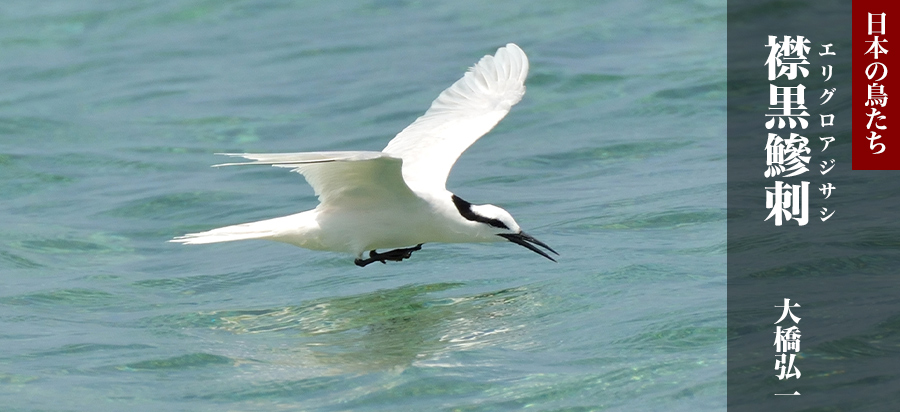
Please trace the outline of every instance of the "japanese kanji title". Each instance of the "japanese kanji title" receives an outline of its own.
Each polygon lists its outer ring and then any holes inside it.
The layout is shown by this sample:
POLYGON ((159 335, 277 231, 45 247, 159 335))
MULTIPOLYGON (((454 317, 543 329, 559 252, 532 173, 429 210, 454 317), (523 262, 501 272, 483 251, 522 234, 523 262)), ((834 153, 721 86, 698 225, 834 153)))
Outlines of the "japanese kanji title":
MULTIPOLYGON (((776 133, 768 133, 765 149, 767 167, 763 174, 767 178, 788 178, 802 175, 809 172, 812 148, 808 147, 809 139, 792 131, 797 128, 806 129, 809 125, 805 94, 806 88, 802 83, 795 86, 781 87, 769 83, 769 112, 765 116, 770 119, 764 123, 768 130, 789 128, 787 139, 776 133)), ((809 74, 807 55, 811 51, 810 41, 803 36, 785 36, 779 41, 778 36, 768 36, 769 55, 765 64, 768 68, 768 80, 773 81, 782 77, 788 80, 795 80, 800 76, 805 79, 809 74)), ((809 181, 800 181, 798 185, 777 179, 772 186, 766 188, 766 207, 770 211, 765 221, 773 219, 775 226, 781 226, 792 219, 800 226, 808 224, 808 193, 809 181)), ((827 159, 823 158, 819 164, 821 176, 825 176, 835 165, 835 159, 827 159)), ((838 89, 825 87, 820 99, 820 106, 826 105, 838 89)), ((821 129, 834 126, 834 114, 820 114, 821 129)), ((832 65, 821 65, 821 72, 825 84, 832 78, 832 65)), ((826 200, 836 188, 830 183, 823 183, 819 189, 826 200)), ((818 138, 822 143, 820 154, 826 151, 829 144, 835 141, 834 136, 823 136, 818 138)), ((833 44, 821 44, 820 56, 834 56, 833 44)), ((822 206, 820 219, 824 222, 836 212, 822 206)))
POLYGON ((865 106, 871 108, 871 113, 866 109, 869 119, 867 123, 867 133, 872 134, 866 137, 873 154, 883 154, 887 148, 885 142, 875 142, 883 137, 877 134, 888 127, 878 122, 887 119, 885 115, 874 106, 880 106, 883 110, 887 102, 887 95, 884 90, 884 85, 878 83, 886 78, 889 69, 884 63, 878 62, 879 55, 889 53, 883 44, 888 42, 884 37, 886 29, 886 13, 874 14, 868 12, 868 34, 873 39, 866 42, 872 44, 865 53, 864 57, 871 55, 873 62, 868 65, 865 70, 866 77, 873 82, 868 84, 868 91, 865 106))

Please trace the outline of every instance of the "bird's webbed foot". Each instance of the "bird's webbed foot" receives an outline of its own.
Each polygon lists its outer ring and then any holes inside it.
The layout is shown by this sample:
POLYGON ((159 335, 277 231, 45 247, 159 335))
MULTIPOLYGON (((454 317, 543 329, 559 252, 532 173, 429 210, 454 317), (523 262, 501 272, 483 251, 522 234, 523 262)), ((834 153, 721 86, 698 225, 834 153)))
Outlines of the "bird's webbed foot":
POLYGON ((377 261, 386 264, 386 261, 396 261, 398 262, 411 257, 411 254, 415 251, 421 250, 423 244, 418 244, 417 246, 408 248, 396 249, 381 253, 379 253, 374 250, 369 252, 369 258, 365 259, 356 258, 354 262, 357 266, 364 267, 369 264, 377 261))

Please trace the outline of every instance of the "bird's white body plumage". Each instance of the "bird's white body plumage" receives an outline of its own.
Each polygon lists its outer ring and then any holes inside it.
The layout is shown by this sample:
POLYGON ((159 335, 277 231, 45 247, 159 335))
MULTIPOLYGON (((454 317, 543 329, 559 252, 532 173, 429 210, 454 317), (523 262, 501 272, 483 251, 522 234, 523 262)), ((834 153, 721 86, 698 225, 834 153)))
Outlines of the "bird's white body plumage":
MULTIPOLYGON (((367 250, 396 248, 430 242, 454 243, 504 241, 491 226, 464 217, 445 187, 447 176, 459 156, 479 138, 492 129, 523 96, 528 68, 528 59, 520 47, 510 43, 491 56, 485 56, 460 79, 438 96, 426 113, 392 139, 382 152, 319 152, 263 154, 225 154, 251 160, 250 162, 228 163, 216 166, 261 164, 287 168, 302 174, 313 188, 321 203, 315 209, 292 215, 179 236, 171 241, 187 244, 198 244, 250 239, 265 239, 283 242, 309 249, 350 253, 360 256, 367 250)), ((478 206, 490 218, 501 219, 510 232, 522 232, 508 213, 494 206, 478 206)))

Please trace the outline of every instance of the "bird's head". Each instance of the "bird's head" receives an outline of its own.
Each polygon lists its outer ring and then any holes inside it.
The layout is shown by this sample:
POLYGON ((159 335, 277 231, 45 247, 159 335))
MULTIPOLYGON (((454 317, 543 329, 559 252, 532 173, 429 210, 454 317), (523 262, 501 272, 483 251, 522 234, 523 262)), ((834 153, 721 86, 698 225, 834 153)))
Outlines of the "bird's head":
POLYGON ((527 248, 555 262, 553 258, 545 252, 536 246, 540 246, 557 255, 559 254, 546 244, 523 232, 509 212, 497 206, 488 204, 482 205, 474 205, 454 195, 451 199, 462 217, 468 220, 479 224, 479 232, 489 236, 497 236, 527 248))

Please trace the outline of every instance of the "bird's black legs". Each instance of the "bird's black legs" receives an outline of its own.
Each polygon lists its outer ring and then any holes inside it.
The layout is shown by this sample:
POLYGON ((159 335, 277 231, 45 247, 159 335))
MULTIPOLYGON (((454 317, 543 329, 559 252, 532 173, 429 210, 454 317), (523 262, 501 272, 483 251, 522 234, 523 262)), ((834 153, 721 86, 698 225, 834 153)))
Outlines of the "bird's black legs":
POLYGON ((410 258, 412 253, 415 251, 421 250, 423 244, 418 244, 417 246, 408 248, 398 249, 391 250, 383 253, 378 253, 374 250, 369 252, 369 258, 365 259, 355 259, 354 263, 358 266, 363 267, 369 264, 377 261, 386 264, 386 261, 401 261, 404 259, 410 258))

